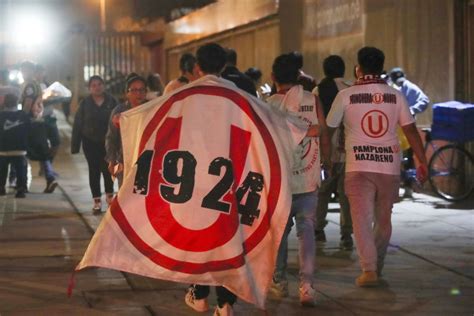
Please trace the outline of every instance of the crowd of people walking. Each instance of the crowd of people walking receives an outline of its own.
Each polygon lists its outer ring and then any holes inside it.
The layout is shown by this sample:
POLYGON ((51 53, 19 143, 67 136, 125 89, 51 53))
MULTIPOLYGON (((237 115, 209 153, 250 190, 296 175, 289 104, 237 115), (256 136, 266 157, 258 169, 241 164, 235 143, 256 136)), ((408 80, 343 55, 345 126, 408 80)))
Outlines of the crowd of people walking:
POLYGON ((44 176, 47 183, 43 193, 53 193, 58 184, 56 180, 57 174, 54 170, 52 163, 60 143, 59 133, 54 112, 45 106, 43 102, 43 91, 47 86, 44 80, 44 67, 25 60, 21 65, 21 70, 24 80, 21 89, 8 84, 8 72, 2 71, 2 81, 0 89, 0 195, 5 195, 7 178, 10 186, 16 189, 15 198, 25 198, 28 191, 28 169, 28 160, 39 162, 40 175, 44 176))
MULTIPOLYGON (((89 94, 81 101, 74 118, 71 143, 71 154, 77 154, 82 149, 87 160, 93 213, 102 212, 102 193, 105 192, 105 203, 110 204, 114 196, 114 179, 121 187, 123 180, 123 156, 120 131, 120 116, 122 112, 137 107, 153 98, 172 94, 196 79, 205 76, 218 76, 233 82, 247 98, 260 98, 276 111, 295 115, 308 125, 308 133, 294 153, 291 182, 292 204, 276 260, 270 292, 277 297, 286 297, 289 293, 287 277, 288 239, 292 226, 296 227, 298 242, 299 276, 299 302, 305 306, 316 306, 314 275, 317 242, 326 242, 325 228, 329 201, 336 197, 340 204, 340 247, 345 250, 352 250, 355 242, 362 272, 355 282, 360 287, 377 286, 382 275, 386 253, 391 234, 391 210, 398 197, 401 153, 398 135, 401 130, 410 144, 409 158, 414 154, 419 162, 418 176, 420 181, 426 180, 426 161, 421 141, 415 125, 414 115, 426 109, 429 100, 420 88, 407 80, 402 68, 395 68, 384 76, 384 52, 374 47, 364 47, 358 51, 354 77, 351 81, 344 77, 346 68, 343 59, 337 55, 329 55, 323 62, 324 77, 319 83, 303 71, 303 56, 297 52, 290 52, 276 57, 272 66, 272 92, 264 92, 258 87, 262 72, 256 68, 250 68, 243 74, 237 67, 237 55, 234 49, 226 49, 214 43, 201 46, 195 55, 189 53, 183 54, 179 62, 180 76, 163 86, 159 75, 150 76, 148 80, 136 73, 129 74, 126 79, 123 104, 105 90, 105 80, 99 76, 90 77, 88 83, 89 94)), ((9 164, 16 182, 16 197, 23 198, 27 192, 27 159, 39 162, 46 181, 45 193, 52 193, 58 185, 52 163, 60 143, 54 112, 45 113, 41 93, 43 89, 34 77, 35 65, 26 61, 21 68, 25 82, 20 92, 4 85, 0 106, 0 195, 5 195, 9 164)), ((186 293, 185 302, 193 309, 201 312, 208 309, 209 286, 193 284, 186 293)), ((224 287, 217 287, 218 305, 215 315, 231 315, 236 296, 224 287)))

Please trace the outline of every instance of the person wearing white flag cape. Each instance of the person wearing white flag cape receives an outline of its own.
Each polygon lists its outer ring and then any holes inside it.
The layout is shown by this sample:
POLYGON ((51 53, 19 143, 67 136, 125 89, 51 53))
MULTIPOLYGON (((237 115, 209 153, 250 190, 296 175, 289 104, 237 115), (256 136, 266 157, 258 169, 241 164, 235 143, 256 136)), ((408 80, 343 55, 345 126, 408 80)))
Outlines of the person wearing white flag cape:
MULTIPOLYGON (((309 126, 298 118, 273 109, 263 102, 239 89, 231 82, 218 77, 223 65, 220 58, 223 48, 213 42, 200 47, 197 53, 198 64, 203 77, 166 95, 122 113, 120 121, 124 160, 124 182, 97 230, 76 270, 88 267, 103 267, 176 282, 221 286, 232 294, 261 308, 265 307, 266 296, 271 280, 282 235, 288 219, 291 202, 290 178, 293 152, 305 136, 319 136, 318 126, 309 126)), ((232 301, 216 306, 215 315, 232 315, 232 301)), ((206 301, 207 297, 193 297, 200 300, 206 301)))

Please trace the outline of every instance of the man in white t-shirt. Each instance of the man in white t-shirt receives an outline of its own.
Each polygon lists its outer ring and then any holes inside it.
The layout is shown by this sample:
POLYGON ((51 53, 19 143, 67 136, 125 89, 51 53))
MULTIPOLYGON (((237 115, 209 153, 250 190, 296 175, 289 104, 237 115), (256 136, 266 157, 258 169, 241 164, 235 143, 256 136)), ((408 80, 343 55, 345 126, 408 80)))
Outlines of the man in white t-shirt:
POLYGON ((421 140, 416 128, 414 119, 410 112, 405 97, 397 90, 389 86, 380 78, 384 65, 384 53, 375 47, 364 47, 358 51, 357 81, 354 86, 340 91, 336 97, 327 118, 327 122, 330 134, 343 122, 345 130, 346 168, 345 191, 349 199, 353 223, 353 227, 362 273, 356 280, 356 285, 363 287, 377 286, 384 264, 384 260, 391 235, 391 213, 393 204, 397 200, 400 181, 400 149, 397 133, 397 125, 401 127, 421 164, 417 171, 418 181, 425 182, 427 174, 427 163, 421 140))
POLYGON ((299 68, 290 54, 283 54, 276 58, 272 67, 272 77, 278 92, 265 100, 272 106, 280 110, 299 117, 310 126, 319 126, 319 137, 305 137, 293 155, 293 162, 291 182, 292 196, 292 202, 290 216, 282 238, 278 254, 271 290, 276 295, 280 297, 288 296, 288 284, 286 275, 288 252, 288 236, 293 225, 293 216, 295 220, 298 240, 299 264, 299 274, 300 282, 299 291, 300 303, 304 306, 315 307, 315 291, 313 287, 313 279, 315 263, 315 242, 314 231, 315 213, 318 197, 318 188, 320 184, 320 150, 319 141, 321 137, 321 151, 325 153, 325 158, 329 160, 329 139, 326 134, 326 125, 322 108, 313 94, 304 90, 302 86, 297 84, 299 68))

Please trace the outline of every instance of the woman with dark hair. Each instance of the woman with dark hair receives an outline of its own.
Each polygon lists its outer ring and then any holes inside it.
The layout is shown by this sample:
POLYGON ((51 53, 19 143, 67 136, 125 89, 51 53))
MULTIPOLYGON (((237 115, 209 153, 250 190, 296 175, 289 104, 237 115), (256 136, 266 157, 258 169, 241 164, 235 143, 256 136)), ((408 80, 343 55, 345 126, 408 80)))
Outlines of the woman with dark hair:
POLYGON ((108 125, 108 129, 105 141, 106 153, 105 159, 108 164, 108 168, 113 177, 117 177, 119 186, 121 186, 123 179, 123 157, 121 139, 119 124, 120 114, 123 112, 140 105, 146 102, 147 86, 146 80, 142 77, 135 73, 130 73, 126 79, 126 101, 118 106, 112 111, 108 125))
POLYGON ((101 173, 103 177, 107 203, 111 202, 113 195, 113 182, 105 161, 105 138, 107 131, 108 122, 112 111, 117 105, 117 100, 111 95, 105 92, 104 80, 99 76, 94 76, 90 77, 88 84, 90 95, 85 98, 80 104, 74 120, 71 143, 71 154, 79 153, 81 143, 89 168, 89 183, 94 203, 92 210, 97 213, 102 210, 100 178, 101 173))

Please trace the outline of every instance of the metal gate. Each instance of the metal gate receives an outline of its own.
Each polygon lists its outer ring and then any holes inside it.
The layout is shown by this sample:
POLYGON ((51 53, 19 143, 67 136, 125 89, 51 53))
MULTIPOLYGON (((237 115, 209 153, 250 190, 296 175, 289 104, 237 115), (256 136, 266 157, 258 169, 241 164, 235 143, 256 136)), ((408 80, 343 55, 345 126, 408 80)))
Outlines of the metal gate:
POLYGON ((113 94, 122 94, 124 90, 124 84, 125 78, 129 73, 134 72, 146 76, 150 70, 150 54, 148 48, 141 45, 140 37, 140 33, 97 33, 86 35, 84 51, 84 80, 87 81, 93 75, 98 75, 105 79, 107 91, 113 94))

